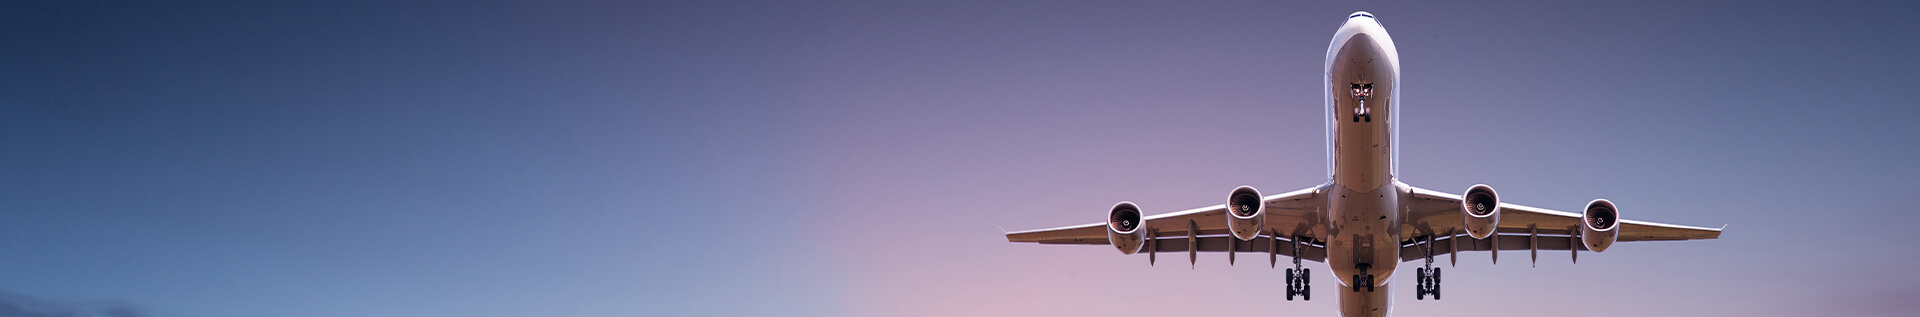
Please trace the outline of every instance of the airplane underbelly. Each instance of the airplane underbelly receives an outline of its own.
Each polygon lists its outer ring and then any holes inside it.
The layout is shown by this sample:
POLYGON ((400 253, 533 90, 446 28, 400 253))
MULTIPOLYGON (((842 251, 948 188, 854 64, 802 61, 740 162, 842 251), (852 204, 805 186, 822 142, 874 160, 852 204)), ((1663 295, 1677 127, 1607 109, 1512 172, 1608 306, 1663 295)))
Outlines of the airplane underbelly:
POLYGON ((1372 191, 1360 192, 1339 188, 1333 189, 1329 236, 1327 237, 1329 262, 1335 272, 1345 275, 1356 274, 1375 274, 1383 279, 1390 274, 1398 261, 1399 244, 1400 238, 1397 230, 1399 218, 1392 212, 1398 209, 1398 197, 1393 186, 1384 186, 1372 191), (1362 271, 1359 264, 1372 268, 1362 271))
POLYGON ((1336 280, 1340 281, 1339 296, 1343 316, 1385 316, 1391 300, 1388 284, 1399 261, 1399 231, 1392 229, 1398 227, 1400 218, 1394 212, 1398 210, 1399 200, 1395 186, 1382 186, 1370 191, 1355 191, 1336 185, 1330 197, 1331 225, 1327 239, 1328 264, 1336 280), (1373 275, 1374 290, 1354 292, 1353 288, 1366 286, 1354 284, 1355 275, 1373 275))
POLYGON ((1343 129, 1335 142, 1334 155, 1335 165, 1334 182, 1353 191, 1372 191, 1390 184, 1393 177, 1391 162, 1392 147, 1383 124, 1372 126, 1356 126, 1343 129))
POLYGON ((1334 183, 1355 191, 1370 191, 1392 184, 1393 174, 1394 133, 1398 73, 1387 60, 1385 52, 1366 36, 1355 36, 1352 42, 1343 46, 1328 69, 1329 111, 1332 115, 1329 119, 1332 173, 1334 183))
POLYGON ((1372 291, 1353 292, 1349 289, 1341 289, 1342 292, 1339 297, 1340 307, 1340 315, 1344 317, 1377 317, 1388 316, 1391 307, 1392 293, 1390 285, 1379 285, 1372 291))

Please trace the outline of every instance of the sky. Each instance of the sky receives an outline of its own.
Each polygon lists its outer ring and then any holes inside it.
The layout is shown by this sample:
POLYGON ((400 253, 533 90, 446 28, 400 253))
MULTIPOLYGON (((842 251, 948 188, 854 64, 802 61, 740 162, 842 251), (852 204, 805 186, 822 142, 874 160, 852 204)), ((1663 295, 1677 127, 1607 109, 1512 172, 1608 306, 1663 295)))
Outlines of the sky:
POLYGON ((1351 11, 1372 11, 1395 39, 1403 64, 1401 180, 1450 193, 1488 183, 1508 202, 1570 211, 1597 197, 1614 201, 1627 219, 1728 228, 1718 241, 1622 243, 1577 263, 1550 251, 1533 264, 1516 251, 1496 266, 1477 252, 1446 268, 1445 301, 1414 301, 1410 287, 1397 287, 1395 316, 1829 315, 1906 317, 1920 310, 1920 248, 1906 232, 1919 220, 1920 158, 1920 68, 1920 6, 1906 2, 1451 2, 1111 1, 825 2, 664 1, 632 2, 190 2, 22 1, 0 7, 0 316, 1333 316, 1336 302, 1331 276, 1316 277, 1316 301, 1284 301, 1282 271, 1204 253, 1195 265, 1120 254, 1109 247, 1012 244, 1001 232, 1099 222, 1113 202, 1130 199, 1153 213, 1217 204, 1239 184, 1278 194, 1326 181, 1321 66, 1332 33, 1351 11))

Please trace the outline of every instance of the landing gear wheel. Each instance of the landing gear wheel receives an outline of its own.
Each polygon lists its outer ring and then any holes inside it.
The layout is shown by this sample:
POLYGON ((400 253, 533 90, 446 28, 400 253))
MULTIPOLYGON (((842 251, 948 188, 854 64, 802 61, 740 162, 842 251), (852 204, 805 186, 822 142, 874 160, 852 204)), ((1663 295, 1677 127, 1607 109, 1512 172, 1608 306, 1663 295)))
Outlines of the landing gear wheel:
POLYGON ((1287 300, 1291 301, 1295 295, 1299 296, 1304 300, 1310 300, 1310 269, 1303 268, 1295 269, 1286 269, 1286 278, 1285 276, 1286 285, 1285 289, 1287 300))
POLYGON ((1431 293, 1436 301, 1440 299, 1440 289, 1441 273, 1440 268, 1434 268, 1432 274, 1432 289, 1431 293))
POLYGON ((1296 289, 1297 287, 1295 275, 1295 271, 1290 268, 1285 270, 1285 280, 1286 284, 1285 286, 1286 300, 1291 301, 1297 293, 1296 289))
POLYGON ((1356 293, 1360 291, 1361 285, 1364 281, 1362 280, 1360 275, 1356 274, 1352 275, 1352 279, 1353 283, 1352 287, 1352 291, 1356 293))
POLYGON ((1311 288, 1310 279, 1311 274, 1310 269, 1302 268, 1299 278, 1300 284, 1300 289, 1299 293, 1302 297, 1303 301, 1310 301, 1311 288))
POLYGON ((1427 270, 1423 268, 1416 268, 1416 300, 1423 300, 1427 292, 1427 270))
POLYGON ((1373 292, 1375 288, 1375 275, 1369 273, 1372 266, 1370 263, 1357 263, 1354 267, 1364 274, 1357 274, 1353 275, 1353 282, 1352 286, 1355 292, 1358 292, 1363 285, 1364 285, 1368 292, 1373 292))
POLYGON ((1440 268, 1416 268, 1417 275, 1416 280, 1418 282, 1416 286, 1416 300, 1423 299, 1426 295, 1432 295, 1435 300, 1440 299, 1439 295, 1440 287, 1440 268))

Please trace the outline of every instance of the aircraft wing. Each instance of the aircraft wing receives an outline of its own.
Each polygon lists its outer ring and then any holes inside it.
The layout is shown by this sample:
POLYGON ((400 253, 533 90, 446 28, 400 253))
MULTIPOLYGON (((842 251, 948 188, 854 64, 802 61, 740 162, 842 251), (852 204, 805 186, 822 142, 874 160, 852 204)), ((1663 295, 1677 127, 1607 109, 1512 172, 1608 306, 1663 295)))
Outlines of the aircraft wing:
MULTIPOLYGON (((1431 236, 1430 243, 1409 241, 1403 245, 1402 258, 1408 261, 1425 258, 1428 251, 1422 244, 1430 245, 1436 254, 1444 254, 1455 251, 1522 250, 1560 250, 1573 251, 1586 250, 1583 244, 1573 241, 1581 225, 1581 214, 1506 203, 1500 203, 1501 217, 1494 236, 1484 239, 1473 239, 1464 235, 1463 214, 1460 195, 1417 188, 1412 188, 1412 199, 1406 202, 1409 214, 1402 228, 1403 237, 1431 236)), ((1622 219, 1616 241, 1669 241, 1717 239, 1722 229, 1668 224, 1622 219)))
MULTIPOLYGON (((1281 255, 1295 255, 1293 248, 1298 247, 1302 260, 1325 261, 1325 247, 1310 238, 1297 240, 1296 236, 1316 237, 1313 231, 1325 222, 1321 192, 1325 185, 1263 197, 1266 207, 1265 224, 1268 230, 1263 230, 1262 238, 1251 241, 1241 241, 1232 237, 1227 224, 1226 208, 1224 204, 1166 213, 1144 217, 1145 226, 1150 238, 1143 252, 1271 252, 1281 255)), ((1108 245, 1106 222, 1005 233, 1009 242, 1026 243, 1055 244, 1108 245)))

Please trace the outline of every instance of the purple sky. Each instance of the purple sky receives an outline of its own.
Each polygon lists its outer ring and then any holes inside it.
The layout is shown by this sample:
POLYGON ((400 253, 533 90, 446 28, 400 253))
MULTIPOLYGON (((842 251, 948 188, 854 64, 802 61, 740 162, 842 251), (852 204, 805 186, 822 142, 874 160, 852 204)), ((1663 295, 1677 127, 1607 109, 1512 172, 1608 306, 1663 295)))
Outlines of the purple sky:
POLYGON ((1132 200, 1153 213, 1217 204, 1238 184, 1277 194, 1325 181, 1320 67, 1331 34, 1352 10, 1374 12, 1397 42, 1403 66, 1402 180, 1449 193, 1489 183, 1509 202, 1566 210, 1600 197, 1620 204, 1624 218, 1729 228, 1720 241, 1625 243, 1571 265, 1563 252, 1548 252, 1531 268, 1524 252, 1510 252, 1497 267, 1479 252, 1446 269, 1445 301, 1413 301, 1410 288, 1396 287, 1396 316, 1836 315, 1906 316, 1920 310, 1920 248, 1906 232, 1919 220, 1920 126, 1907 122, 1920 115, 1920 36, 1914 3, 1672 3, 1664 1, 1544 4, 1025 1, 946 3, 425 3, 384 1, 340 4, 214 4, 12 3, 0 5, 0 175, 0 316, 530 316, 1219 316, 1334 315, 1334 283, 1318 262, 1314 302, 1283 301, 1281 272, 1252 255, 1229 267, 1224 254, 1203 254, 1195 269, 1174 255, 1153 266, 1107 247, 1010 244, 1000 232, 1096 222, 1115 201, 1132 200))

